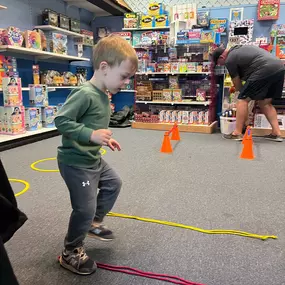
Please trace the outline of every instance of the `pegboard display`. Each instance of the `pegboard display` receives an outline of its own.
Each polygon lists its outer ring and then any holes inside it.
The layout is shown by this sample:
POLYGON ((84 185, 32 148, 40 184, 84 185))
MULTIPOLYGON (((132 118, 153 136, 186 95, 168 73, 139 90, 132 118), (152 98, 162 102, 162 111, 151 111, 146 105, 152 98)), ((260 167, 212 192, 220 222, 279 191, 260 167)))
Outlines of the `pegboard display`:
MULTIPOLYGON (((227 0, 164 0, 163 3, 168 6, 172 6, 180 4, 189 4, 196 3, 198 8, 200 8, 204 6, 208 8, 214 7, 229 6, 235 6, 251 4, 257 5, 258 0, 233 0, 235 1, 227 0)), ((133 11, 138 12, 146 12, 148 4, 149 4, 149 0, 143 0, 139 1, 135 0, 126 0, 126 3, 131 7, 133 11)))

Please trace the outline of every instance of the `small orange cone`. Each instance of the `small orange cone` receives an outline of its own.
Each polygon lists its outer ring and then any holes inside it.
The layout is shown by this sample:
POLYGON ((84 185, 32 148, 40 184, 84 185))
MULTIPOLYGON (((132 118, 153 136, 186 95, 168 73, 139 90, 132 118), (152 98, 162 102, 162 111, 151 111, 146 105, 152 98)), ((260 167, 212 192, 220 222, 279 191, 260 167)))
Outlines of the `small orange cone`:
POLYGON ((254 159, 253 148, 253 142, 251 128, 249 127, 248 126, 244 137, 242 142, 243 146, 244 144, 242 152, 240 156, 240 158, 245 159, 250 159, 250 160, 254 159))
POLYGON ((167 132, 165 132, 163 141, 161 149, 161 152, 166 153, 172 153, 172 148, 169 136, 169 133, 167 132))
POLYGON ((177 123, 176 125, 175 123, 174 128, 172 134, 171 140, 180 141, 180 135, 178 127, 177 123))

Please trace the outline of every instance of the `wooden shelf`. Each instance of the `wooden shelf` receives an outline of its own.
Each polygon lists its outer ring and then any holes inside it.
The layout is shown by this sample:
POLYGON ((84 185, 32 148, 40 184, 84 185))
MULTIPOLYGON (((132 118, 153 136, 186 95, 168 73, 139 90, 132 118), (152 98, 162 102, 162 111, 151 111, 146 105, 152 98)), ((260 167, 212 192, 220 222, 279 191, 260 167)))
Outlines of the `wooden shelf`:
MULTIPOLYGON (((255 136, 263 136, 268 135, 270 134, 272 130, 270 129, 256 128, 252 128, 252 135, 255 136)), ((285 130, 281 130, 281 137, 284 138, 285 138, 285 130)))
POLYGON ((150 30, 168 30, 171 28, 168 26, 166 27, 153 27, 137 28, 124 28, 121 30, 128 31, 135 31, 150 30))
POLYGON ((63 34, 74 37, 86 37, 82 34, 78 33, 64 29, 50 25, 41 25, 39 26, 35 26, 34 28, 43 30, 44 31, 55 31, 60 33, 63 34))
POLYGON ((202 105, 206 106, 210 105, 211 101, 192 101, 182 102, 184 101, 180 102, 174 102, 158 101, 136 101, 136 103, 147 104, 160 104, 177 105, 202 105))
MULTIPOLYGON (((183 132, 202 133, 209 134, 213 133, 216 129, 217 125, 217 120, 210 125, 184 125, 182 124, 178 125, 179 129, 179 131, 183 132)), ((133 122, 132 124, 132 128, 137 129, 157 130, 166 131, 170 130, 173 126, 173 124, 161 123, 149 123, 137 122, 133 122)))
POLYGON ((6 45, 0 45, 0 52, 9 52, 13 53, 24 54, 33 55, 37 57, 37 59, 41 60, 42 59, 55 58, 61 60, 66 60, 85 61, 90 61, 90 59, 88 58, 78 57, 69 55, 65 55, 48 52, 35 49, 30 49, 23 47, 12 46, 6 45))

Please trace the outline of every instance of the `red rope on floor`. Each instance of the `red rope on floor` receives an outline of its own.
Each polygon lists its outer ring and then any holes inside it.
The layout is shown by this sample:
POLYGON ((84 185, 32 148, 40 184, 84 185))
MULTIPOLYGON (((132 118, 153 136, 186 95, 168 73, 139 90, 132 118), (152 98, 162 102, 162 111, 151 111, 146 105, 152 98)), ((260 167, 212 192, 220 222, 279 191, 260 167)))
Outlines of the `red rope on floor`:
POLYGON ((205 285, 203 284, 195 283, 176 276, 174 276, 163 274, 159 274, 150 272, 146 272, 133 268, 125 266, 118 266, 100 263, 97 263, 97 267, 101 269, 103 269, 111 271, 125 273, 125 274, 134 275, 147 278, 160 280, 163 281, 169 282, 174 284, 185 285, 205 285))

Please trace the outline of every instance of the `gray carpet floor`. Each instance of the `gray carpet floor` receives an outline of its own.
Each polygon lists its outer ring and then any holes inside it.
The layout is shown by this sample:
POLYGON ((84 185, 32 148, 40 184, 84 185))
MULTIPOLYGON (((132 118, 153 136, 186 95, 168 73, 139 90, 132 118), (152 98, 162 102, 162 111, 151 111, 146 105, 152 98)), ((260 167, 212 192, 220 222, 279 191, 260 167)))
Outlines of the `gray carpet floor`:
MULTIPOLYGON (((104 157, 116 170, 123 180, 123 188, 113 211, 128 214, 186 224, 206 229, 235 229, 263 235, 277 235, 279 239, 266 241, 231 235, 209 235, 189 230, 112 217, 107 217, 105 222, 116 234, 116 240, 110 244, 86 239, 86 245, 89 254, 97 261, 117 265, 131 266, 142 270, 175 275, 193 281, 211 285, 285 285, 285 191, 284 164, 285 158, 284 143, 272 143, 259 138, 254 139, 255 161, 240 160, 241 143, 223 140, 219 134, 209 135, 182 133, 180 143, 173 143, 175 150, 171 155, 159 153, 164 132, 123 129, 114 129, 114 136, 122 145, 123 151, 112 153, 109 149, 104 157)), ((57 257, 61 251, 71 209, 67 190, 63 181, 58 173, 42 173, 33 171, 30 167, 31 163, 39 159, 55 156, 60 137, 50 139, 0 153, 9 177, 27 180, 31 185, 30 190, 17 198, 20 207, 27 215, 29 220, 6 245, 17 276, 21 285, 73 285, 77 284, 116 285, 127 285, 140 284, 159 285, 168 283, 98 269, 94 275, 86 277, 77 276, 61 268, 57 262, 57 257)), ((46 168, 57 168, 56 161, 51 161, 37 165, 46 168)), ((13 182, 13 187, 16 193, 21 190, 22 185, 13 182)))

